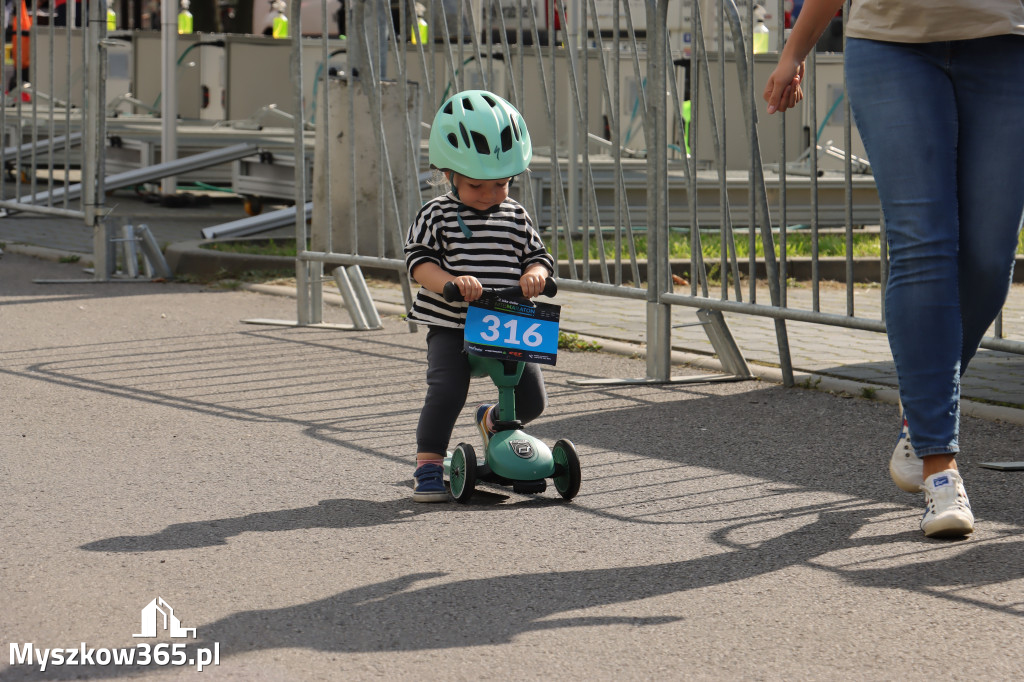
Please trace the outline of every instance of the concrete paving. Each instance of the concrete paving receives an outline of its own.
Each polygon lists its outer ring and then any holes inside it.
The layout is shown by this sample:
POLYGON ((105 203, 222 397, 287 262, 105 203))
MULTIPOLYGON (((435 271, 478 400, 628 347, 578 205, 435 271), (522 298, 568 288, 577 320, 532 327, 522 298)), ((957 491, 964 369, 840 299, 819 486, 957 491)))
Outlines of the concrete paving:
MULTIPOLYGON (((625 354, 562 351, 556 367, 545 370, 551 407, 529 430, 546 441, 571 438, 584 462, 581 495, 564 504, 552 490, 532 497, 485 485, 469 504, 417 505, 409 499, 415 424, 424 391, 424 338, 395 317, 385 316, 383 329, 365 332, 247 325, 243 318, 295 318, 291 298, 185 283, 34 283, 82 276, 80 265, 39 260, 9 249, 0 262, 0 464, 5 493, 0 497, 2 680, 196 678, 194 659, 218 655, 199 680, 615 679, 1004 680, 1024 676, 1024 509, 1019 505, 1022 475, 979 467, 984 460, 1020 459, 1021 426, 964 416, 962 468, 979 522, 967 541, 928 541, 917 528, 922 499, 896 489, 885 470, 897 426, 894 406, 852 394, 786 388, 769 381, 675 385, 578 386, 587 378, 643 376, 644 362, 625 354), (196 632, 179 637, 153 626, 156 606, 196 632), (105 663, 112 649, 151 653, 149 665, 105 663), (55 649, 85 651, 87 665, 54 663, 55 649), (29 646, 52 654, 46 670, 23 661, 29 646)), ((495 394, 483 380, 475 382, 452 441, 477 443, 470 410, 495 394)), ((700 375, 703 369, 678 366, 678 375, 700 375)), ((331 308, 331 321, 346 322, 344 310, 331 308)))

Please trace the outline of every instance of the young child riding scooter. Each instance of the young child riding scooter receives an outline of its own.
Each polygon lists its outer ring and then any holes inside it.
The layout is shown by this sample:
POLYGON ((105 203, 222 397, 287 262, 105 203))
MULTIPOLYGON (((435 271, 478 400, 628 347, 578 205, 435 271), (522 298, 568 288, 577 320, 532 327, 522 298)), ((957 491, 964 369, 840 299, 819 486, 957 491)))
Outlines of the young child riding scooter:
MULTIPOLYGON (((521 287, 525 298, 541 295, 554 264, 524 207, 508 196, 511 181, 526 170, 533 155, 530 137, 523 117, 509 102, 486 90, 468 90, 452 96, 442 104, 433 121, 429 139, 429 161, 443 176, 452 189, 423 205, 408 232, 404 250, 410 276, 421 285, 407 319, 427 326, 427 393, 416 430, 417 449, 413 499, 418 502, 442 502, 450 499, 443 480, 443 463, 454 425, 467 399, 471 373, 463 342, 467 304, 480 298, 485 288, 521 287), (447 302, 441 293, 447 282, 454 282, 466 302, 447 302)), ((539 366, 528 362, 515 392, 518 418, 525 424, 542 414, 548 400, 539 366)), ((493 405, 484 404, 476 409, 476 422, 486 445, 493 430, 493 405)))

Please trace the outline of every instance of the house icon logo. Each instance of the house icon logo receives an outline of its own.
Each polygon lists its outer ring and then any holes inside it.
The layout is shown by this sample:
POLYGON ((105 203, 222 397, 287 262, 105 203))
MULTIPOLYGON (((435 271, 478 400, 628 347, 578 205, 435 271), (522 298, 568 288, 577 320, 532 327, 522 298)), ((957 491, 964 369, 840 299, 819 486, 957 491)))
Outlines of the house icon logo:
POLYGON ((178 617, 174 616, 173 609, 162 597, 157 597, 144 607, 141 612, 141 633, 132 635, 136 638, 156 638, 159 629, 167 631, 172 638, 181 638, 186 637, 191 633, 192 638, 196 638, 196 628, 183 628, 178 617))

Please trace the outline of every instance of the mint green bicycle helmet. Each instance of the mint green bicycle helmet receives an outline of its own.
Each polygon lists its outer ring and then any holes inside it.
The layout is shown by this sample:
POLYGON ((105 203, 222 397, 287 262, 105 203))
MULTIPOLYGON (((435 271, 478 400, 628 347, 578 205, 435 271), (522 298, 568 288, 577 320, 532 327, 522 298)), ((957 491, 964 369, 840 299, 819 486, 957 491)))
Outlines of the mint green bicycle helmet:
POLYGON ((526 170, 532 157, 532 145, 525 121, 515 107, 501 97, 485 90, 468 90, 453 95, 444 102, 435 116, 429 138, 429 160, 431 165, 443 171, 453 171, 470 178, 481 180, 492 180, 516 176, 526 170))

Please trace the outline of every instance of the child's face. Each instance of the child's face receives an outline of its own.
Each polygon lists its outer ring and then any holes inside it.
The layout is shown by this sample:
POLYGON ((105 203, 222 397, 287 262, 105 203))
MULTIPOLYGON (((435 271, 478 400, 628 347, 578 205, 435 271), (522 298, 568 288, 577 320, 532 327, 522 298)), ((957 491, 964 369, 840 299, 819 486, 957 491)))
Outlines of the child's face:
POLYGON ((457 174, 453 174, 452 183, 458 193, 459 198, 462 203, 477 210, 487 210, 499 204, 508 197, 511 178, 507 178, 495 180, 477 180, 457 174))

